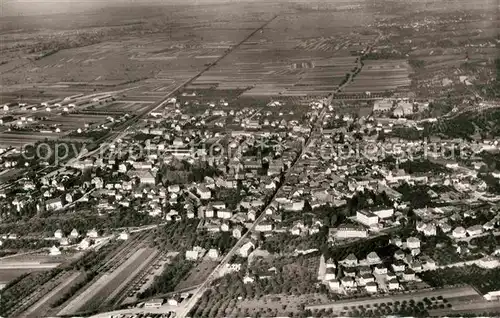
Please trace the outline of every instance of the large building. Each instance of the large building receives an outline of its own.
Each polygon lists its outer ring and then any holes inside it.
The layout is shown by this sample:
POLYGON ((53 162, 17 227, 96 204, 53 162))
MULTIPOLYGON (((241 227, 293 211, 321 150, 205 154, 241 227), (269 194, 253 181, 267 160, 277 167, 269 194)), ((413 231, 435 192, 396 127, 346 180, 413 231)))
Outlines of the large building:
POLYGON ((159 298, 155 299, 152 299, 145 302, 144 303, 144 308, 154 308, 161 307, 163 303, 163 299, 159 298))
POLYGON ((366 230, 362 228, 350 225, 341 225, 337 230, 336 228, 335 237, 335 238, 339 239, 358 238, 363 238, 367 237, 368 234, 366 230))

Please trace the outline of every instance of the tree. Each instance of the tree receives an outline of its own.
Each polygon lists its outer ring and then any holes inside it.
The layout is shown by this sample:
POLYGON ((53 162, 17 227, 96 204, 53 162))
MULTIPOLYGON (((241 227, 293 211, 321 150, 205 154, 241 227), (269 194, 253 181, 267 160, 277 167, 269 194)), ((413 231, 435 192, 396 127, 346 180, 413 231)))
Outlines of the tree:
POLYGON ((310 213, 312 210, 312 208, 308 200, 305 200, 304 202, 304 206, 302 212, 305 213, 310 213))

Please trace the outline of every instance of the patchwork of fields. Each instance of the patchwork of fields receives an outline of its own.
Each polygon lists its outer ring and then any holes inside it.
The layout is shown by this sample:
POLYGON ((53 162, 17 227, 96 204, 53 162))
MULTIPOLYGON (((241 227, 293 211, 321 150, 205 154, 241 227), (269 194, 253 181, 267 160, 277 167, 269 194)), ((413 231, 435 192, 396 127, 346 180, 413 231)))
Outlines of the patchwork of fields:
POLYGON ((368 91, 372 93, 384 93, 382 92, 397 90, 398 88, 409 87, 411 83, 409 76, 411 71, 411 68, 405 60, 365 60, 363 69, 351 84, 346 87, 343 93, 353 94, 364 93, 368 91))

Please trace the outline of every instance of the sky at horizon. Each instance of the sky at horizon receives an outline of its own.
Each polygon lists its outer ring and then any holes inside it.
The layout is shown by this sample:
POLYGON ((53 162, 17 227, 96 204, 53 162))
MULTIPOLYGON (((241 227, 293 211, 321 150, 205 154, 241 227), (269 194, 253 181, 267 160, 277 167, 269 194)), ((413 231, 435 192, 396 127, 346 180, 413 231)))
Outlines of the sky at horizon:
MULTIPOLYGON (((0 17, 17 16, 28 16, 80 12, 98 9, 111 6, 122 5, 187 5, 208 4, 212 3, 217 4, 226 3, 245 2, 248 0, 0 0, 0 9, 1 7, 0 17)), ((251 2, 257 2, 252 0, 251 2)))

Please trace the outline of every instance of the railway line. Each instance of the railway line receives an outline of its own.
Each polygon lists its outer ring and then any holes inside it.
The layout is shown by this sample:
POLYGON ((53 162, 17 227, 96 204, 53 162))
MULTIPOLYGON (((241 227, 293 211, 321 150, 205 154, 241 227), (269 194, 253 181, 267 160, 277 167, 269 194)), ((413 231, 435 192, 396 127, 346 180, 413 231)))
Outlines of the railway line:
POLYGON ((142 286, 142 282, 144 282, 152 268, 160 261, 165 257, 166 253, 162 252, 155 254, 153 254, 151 258, 146 259, 144 263, 137 269, 137 272, 132 275, 126 285, 122 287, 117 289, 116 295, 111 295, 105 302, 106 306, 114 307, 119 306, 124 299, 126 299, 132 288, 133 289, 142 286))
POLYGON ((34 304, 49 292, 55 288, 61 283, 67 279, 73 274, 70 272, 63 271, 56 276, 34 290, 29 296, 25 297, 17 302, 5 315, 7 317, 17 317, 24 311, 34 304))
POLYGON ((117 268, 130 258, 129 257, 143 245, 145 240, 148 236, 148 232, 141 232, 135 237, 125 242, 123 246, 115 253, 104 261, 103 264, 98 266, 95 271, 99 274, 91 281, 61 307, 59 314, 72 314, 74 310, 83 305, 82 301, 88 294, 87 290, 90 288, 106 274, 110 274, 117 268))
POLYGON ((146 232, 142 232, 135 237, 125 242, 125 245, 103 264, 96 270, 101 273, 109 272, 115 269, 119 266, 139 248, 144 244, 143 240, 147 237, 148 233, 146 232))

